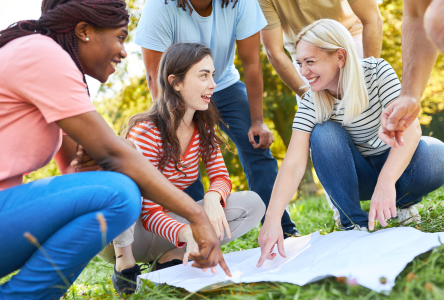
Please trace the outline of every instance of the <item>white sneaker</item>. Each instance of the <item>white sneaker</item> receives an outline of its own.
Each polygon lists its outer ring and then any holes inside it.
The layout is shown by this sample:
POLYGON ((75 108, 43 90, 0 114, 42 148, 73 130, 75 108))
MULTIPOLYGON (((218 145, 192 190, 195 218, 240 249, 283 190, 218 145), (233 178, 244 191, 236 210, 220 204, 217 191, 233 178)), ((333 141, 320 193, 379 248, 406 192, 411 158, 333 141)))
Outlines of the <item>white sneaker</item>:
POLYGON ((417 208, 417 204, 412 206, 404 209, 398 208, 397 210, 398 220, 401 225, 407 225, 413 223, 417 224, 422 222, 421 221, 421 217, 418 212, 417 208))
POLYGON ((366 227, 361 227, 358 225, 354 225, 354 228, 351 230, 354 230, 368 232, 368 228, 366 227))

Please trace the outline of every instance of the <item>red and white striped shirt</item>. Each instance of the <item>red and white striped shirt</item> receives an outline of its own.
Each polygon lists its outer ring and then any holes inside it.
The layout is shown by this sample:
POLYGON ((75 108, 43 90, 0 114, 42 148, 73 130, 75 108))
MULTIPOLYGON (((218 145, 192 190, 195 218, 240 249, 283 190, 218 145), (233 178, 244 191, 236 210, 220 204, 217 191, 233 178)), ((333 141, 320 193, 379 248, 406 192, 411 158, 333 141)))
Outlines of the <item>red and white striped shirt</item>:
MULTIPOLYGON (((182 164, 189 167, 183 168, 178 165, 178 169, 184 172, 187 176, 182 173, 175 170, 174 161, 172 159, 166 167, 161 171, 164 176, 179 189, 184 190, 198 179, 198 169, 199 157, 204 156, 207 149, 202 149, 201 142, 196 125, 189 145, 184 155, 181 159, 182 164)), ((144 228, 149 231, 165 238, 178 247, 183 248, 186 243, 179 243, 178 236, 179 232, 186 224, 177 221, 166 214, 168 210, 150 200, 143 198, 142 205, 142 219, 144 228)), ((163 155, 162 142, 162 138, 160 132, 153 122, 146 121, 139 123, 131 129, 128 139, 133 142, 142 154, 157 168, 159 168, 159 162, 163 155)), ((232 185, 219 146, 216 151, 212 154, 210 159, 205 165, 210 182, 210 187, 208 191, 214 191, 219 193, 222 199, 221 203, 224 208, 227 197, 230 195, 232 185)))

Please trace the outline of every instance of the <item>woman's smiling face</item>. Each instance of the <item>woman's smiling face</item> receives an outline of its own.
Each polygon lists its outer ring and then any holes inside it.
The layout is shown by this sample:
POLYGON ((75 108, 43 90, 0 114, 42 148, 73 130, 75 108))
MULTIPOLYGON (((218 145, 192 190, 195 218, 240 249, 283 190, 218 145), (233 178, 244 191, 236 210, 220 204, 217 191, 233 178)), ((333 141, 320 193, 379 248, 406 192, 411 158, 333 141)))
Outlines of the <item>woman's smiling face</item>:
POLYGON ((179 92, 184 100, 187 108, 196 111, 202 111, 207 110, 216 85, 213 78, 215 71, 214 65, 211 56, 205 56, 202 60, 191 67, 186 74, 184 80, 175 87, 179 92))
POLYGON ((107 81, 108 77, 116 71, 116 67, 127 55, 125 48, 124 43, 128 35, 128 26, 124 25, 118 28, 112 29, 104 28, 96 29, 84 22, 80 22, 77 26, 76 30, 78 31, 79 41, 79 59, 85 73, 103 83, 107 81))
POLYGON ((302 41, 297 44, 297 51, 296 60, 300 68, 300 72, 309 82, 312 91, 316 92, 324 90, 328 90, 332 95, 337 96, 339 80, 340 70, 345 64, 345 50, 339 49, 335 52, 331 54, 322 50, 314 45, 302 41))

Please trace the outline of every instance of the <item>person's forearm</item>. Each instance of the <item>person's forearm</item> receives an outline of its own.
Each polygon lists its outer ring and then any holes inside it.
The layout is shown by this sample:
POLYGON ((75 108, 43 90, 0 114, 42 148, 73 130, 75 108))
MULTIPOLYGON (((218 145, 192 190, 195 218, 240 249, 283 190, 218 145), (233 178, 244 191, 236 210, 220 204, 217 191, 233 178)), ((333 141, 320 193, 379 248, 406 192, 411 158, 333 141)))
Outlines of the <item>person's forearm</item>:
POLYGON ((427 9, 426 13, 424 17, 425 21, 424 23, 426 32, 429 37, 433 42, 440 50, 440 51, 444 53, 444 33, 443 35, 444 27, 444 0, 433 0, 427 9))
POLYGON ((276 71, 278 75, 283 82, 287 86, 294 92, 301 97, 307 91, 307 87, 302 89, 300 88, 306 85, 306 84, 301 77, 297 71, 296 68, 291 60, 284 51, 281 52, 274 55, 267 52, 267 56, 271 64, 276 71))
POLYGON ((204 201, 213 201, 217 203, 220 203, 222 199, 222 198, 221 194, 215 191, 208 191, 204 196, 204 201))
POLYGON ((285 163, 285 158, 278 173, 272 192, 269 205, 266 212, 265 219, 272 222, 280 222, 283 214, 288 204, 294 195, 301 181, 305 171, 307 161, 302 158, 297 164, 291 163, 293 164, 285 163))
POLYGON ((389 155, 384 165, 378 178, 378 182, 384 183, 395 184, 396 182, 401 176, 409 164, 417 148, 419 142, 421 138, 421 127, 417 118, 408 129, 404 133, 404 147, 392 148, 391 147, 389 155))
POLYGON ((382 19, 378 18, 375 18, 372 23, 363 24, 363 32, 362 37, 364 57, 365 58, 373 56, 373 57, 378 58, 380 57, 382 47, 383 29, 382 19))
POLYGON ((157 80, 157 74, 148 74, 147 72, 147 81, 149 90, 153 101, 155 101, 157 98, 158 93, 157 80))
POLYGON ((70 165, 72 160, 76 157, 76 155, 77 143, 70 138, 69 136, 65 135, 62 138, 62 144, 60 148, 54 157, 54 159, 56 163, 58 168, 63 175, 73 173, 75 173, 75 168, 70 165))
POLYGON ((259 63, 253 62, 251 63, 247 62, 247 63, 243 62, 244 71, 245 77, 245 82, 249 104, 250 109, 251 123, 258 122, 263 122, 263 82, 262 71, 260 61, 259 63))
POLYGON ((420 102, 438 54, 438 50, 428 38, 427 38, 423 23, 423 18, 418 16, 410 16, 404 16, 402 28, 402 36, 403 70, 401 96, 405 96, 415 98, 418 103, 420 102))
POLYGON ((163 53, 161 52, 152 50, 142 47, 141 49, 142 53, 142 57, 145 67, 147 83, 149 88, 152 99, 154 101, 157 99, 158 93, 157 81, 159 64, 163 53))

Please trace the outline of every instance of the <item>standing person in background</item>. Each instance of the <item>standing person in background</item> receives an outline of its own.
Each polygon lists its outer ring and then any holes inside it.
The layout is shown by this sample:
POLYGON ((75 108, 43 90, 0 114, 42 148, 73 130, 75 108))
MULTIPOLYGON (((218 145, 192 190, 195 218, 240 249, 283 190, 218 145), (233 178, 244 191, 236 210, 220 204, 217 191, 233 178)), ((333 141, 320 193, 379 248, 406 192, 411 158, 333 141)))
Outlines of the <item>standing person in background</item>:
POLYGON ((283 82, 296 93, 299 105, 300 98, 307 89, 303 89, 308 83, 300 74, 296 61, 296 46, 294 42, 295 38, 304 27, 319 19, 325 18, 334 19, 346 27, 352 35, 357 49, 359 58, 372 57, 379 58, 382 45, 382 20, 376 0, 322 0, 299 1, 281 0, 258 0, 268 24, 261 32, 261 39, 266 51, 269 60, 283 82), (291 54, 291 60, 285 52, 284 47, 291 54))
MULTIPOLYGON (((259 31, 268 25, 256 0, 231 1, 227 0, 179 0, 175 1, 155 0, 147 0, 136 32, 135 43, 141 46, 143 58, 145 64, 149 88, 154 100, 159 96, 156 85, 159 62, 163 52, 173 43, 200 43, 211 49, 216 70, 215 79, 217 87, 212 98, 220 113, 222 121, 221 128, 236 145, 239 155, 250 189, 258 194, 267 207, 278 169, 276 161, 273 157, 269 148, 274 139, 263 119, 263 82, 260 58, 260 36, 259 31), (239 72, 234 65, 234 58, 236 47, 244 68, 245 84, 241 82, 239 72)), ((286 210, 282 218, 282 223, 285 237, 299 235, 286 210)), ((185 191, 197 201, 204 198, 202 182, 198 180, 185 191)))
POLYGON ((438 55, 438 48, 444 53, 444 0, 404 0, 404 6, 402 32, 403 75, 402 78, 403 84, 400 96, 396 102, 388 107, 383 113, 381 117, 381 125, 379 136, 385 143, 395 147, 399 145, 404 146, 403 133, 412 123, 417 117, 421 108, 421 99, 427 84, 430 75, 438 55))

